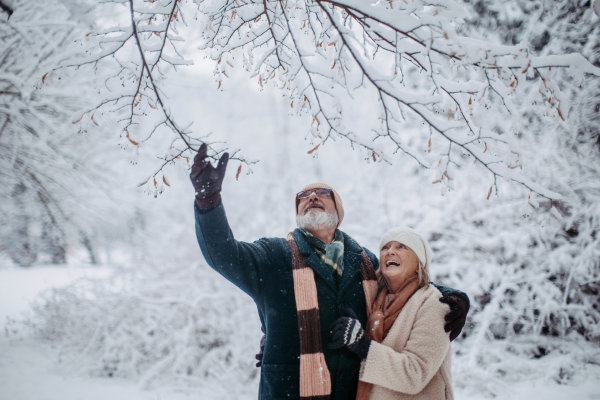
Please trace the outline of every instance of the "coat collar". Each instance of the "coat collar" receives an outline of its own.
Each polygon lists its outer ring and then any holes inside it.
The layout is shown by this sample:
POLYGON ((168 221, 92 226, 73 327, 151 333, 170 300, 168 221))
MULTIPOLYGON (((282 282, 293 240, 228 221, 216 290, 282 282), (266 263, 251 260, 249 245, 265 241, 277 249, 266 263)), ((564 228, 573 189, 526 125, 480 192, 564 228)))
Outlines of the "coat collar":
POLYGON ((361 246, 348 235, 342 232, 344 236, 344 272, 339 287, 339 294, 342 295, 346 290, 359 272, 362 261, 362 254, 363 250, 361 246))
POLYGON ((293 236, 295 241, 299 248, 299 250, 301 254, 306 256, 310 256, 314 251, 306 239, 304 235, 300 230, 301 229, 296 228, 293 232, 293 236))
POLYGON ((346 290, 359 270, 362 259, 362 253, 363 249, 348 235, 341 231, 344 238, 344 272, 338 289, 330 270, 318 257, 312 248, 308 243, 304 235, 299 229, 295 229, 293 233, 294 238, 301 254, 308 257, 306 261, 308 266, 312 268, 328 285, 332 290, 340 295, 346 290))
POLYGON ((303 233, 297 228, 296 228, 293 233, 294 240, 298 246, 299 251, 302 255, 307 257, 306 264, 325 281, 332 291, 337 292, 338 290, 331 272, 329 269, 319 258, 306 239, 303 233))

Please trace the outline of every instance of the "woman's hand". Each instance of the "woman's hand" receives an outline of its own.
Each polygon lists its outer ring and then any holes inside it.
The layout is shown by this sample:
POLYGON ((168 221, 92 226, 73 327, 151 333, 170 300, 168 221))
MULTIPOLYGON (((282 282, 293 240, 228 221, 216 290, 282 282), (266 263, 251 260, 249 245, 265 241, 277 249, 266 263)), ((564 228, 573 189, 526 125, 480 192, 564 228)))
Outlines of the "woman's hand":
POLYGON ((352 309, 348 307, 344 312, 344 316, 335 321, 330 328, 330 342, 327 347, 330 349, 338 349, 345 346, 351 351, 358 355, 361 360, 367 357, 371 340, 367 338, 365 332, 352 309))

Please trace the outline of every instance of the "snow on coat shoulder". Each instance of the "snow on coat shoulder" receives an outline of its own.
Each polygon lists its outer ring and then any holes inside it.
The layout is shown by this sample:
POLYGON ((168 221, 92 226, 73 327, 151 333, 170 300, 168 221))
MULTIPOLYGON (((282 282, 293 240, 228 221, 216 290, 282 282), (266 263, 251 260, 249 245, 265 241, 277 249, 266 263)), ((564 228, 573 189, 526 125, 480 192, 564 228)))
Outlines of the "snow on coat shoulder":
POLYGON ((451 380, 451 352, 449 334, 444 331, 444 318, 449 309, 448 305, 438 302, 442 294, 430 284, 429 288, 420 288, 405 305, 392 327, 388 335, 382 343, 372 342, 367 357, 363 362, 360 379, 373 384, 369 397, 370 400, 425 399, 431 400, 444 399, 453 400, 451 380))

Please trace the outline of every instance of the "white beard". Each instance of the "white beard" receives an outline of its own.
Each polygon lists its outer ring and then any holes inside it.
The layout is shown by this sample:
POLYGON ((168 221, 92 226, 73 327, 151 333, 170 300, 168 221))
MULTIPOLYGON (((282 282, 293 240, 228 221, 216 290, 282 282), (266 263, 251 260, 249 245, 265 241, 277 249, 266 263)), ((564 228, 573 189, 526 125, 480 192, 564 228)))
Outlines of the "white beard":
POLYGON ((309 211, 302 215, 297 215, 296 220, 298 228, 309 230, 319 230, 333 227, 337 227, 338 223, 338 217, 337 212, 328 213, 325 211, 318 209, 314 208, 309 210, 309 211))

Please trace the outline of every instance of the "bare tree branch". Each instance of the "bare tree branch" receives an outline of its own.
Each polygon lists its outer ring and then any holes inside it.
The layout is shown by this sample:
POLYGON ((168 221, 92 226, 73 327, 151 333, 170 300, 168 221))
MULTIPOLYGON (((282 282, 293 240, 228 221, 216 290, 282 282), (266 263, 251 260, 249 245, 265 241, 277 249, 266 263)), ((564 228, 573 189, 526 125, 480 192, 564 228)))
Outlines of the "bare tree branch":
POLYGON ((0 9, 8 14, 8 18, 10 18, 14 12, 12 8, 7 5, 6 5, 4 1, 0 0, 0 9))
MULTIPOLYGON (((84 42, 92 42, 86 48, 87 58, 65 62, 60 68, 79 67, 89 65, 106 72, 104 88, 110 92, 94 106, 84 111, 75 118, 74 123, 83 123, 84 116, 94 121, 94 113, 106 110, 120 115, 119 122, 123 124, 124 146, 131 145, 138 148, 142 143, 149 144, 155 134, 164 134, 159 128, 166 127, 179 139, 171 142, 171 147, 166 150, 166 156, 159 156, 164 162, 141 186, 150 181, 163 171, 164 166, 172 164, 178 160, 186 160, 188 165, 205 138, 194 136, 188 128, 177 123, 165 100, 165 95, 159 86, 164 79, 163 66, 175 68, 179 65, 191 65, 191 61, 186 60, 180 55, 174 42, 184 40, 173 33, 175 24, 184 22, 180 0, 171 0, 167 5, 145 0, 137 10, 132 0, 128 0, 130 26, 109 28, 88 34, 84 42), (135 131, 142 120, 149 117, 155 120, 144 140, 138 139, 135 131)), ((214 142, 209 142, 209 157, 216 161, 225 150, 214 148, 214 142)), ((229 158, 240 161, 248 167, 255 162, 240 156, 238 150, 233 150, 229 158)), ((158 193, 156 186, 151 191, 158 193)))
MULTIPOLYGON (((567 67, 600 76, 600 70, 578 55, 535 57, 525 47, 498 45, 461 36, 455 32, 452 21, 465 15, 461 6, 451 0, 443 1, 439 7, 410 6, 399 2, 366 2, 358 0, 303 0, 292 2, 277 0, 253 0, 240 3, 233 0, 221 0, 216 7, 206 10, 204 48, 210 49, 217 63, 216 74, 219 82, 225 77, 235 52, 243 52, 243 65, 257 77, 261 86, 270 81, 281 89, 285 89, 293 100, 292 107, 297 114, 307 112, 313 116, 312 136, 321 144, 336 137, 342 137, 373 155, 374 159, 391 162, 389 150, 405 152, 426 168, 437 161, 437 165, 450 165, 425 155, 422 147, 404 144, 404 140, 422 142, 423 138, 401 139, 406 124, 424 124, 437 133, 448 146, 447 158, 454 152, 467 154, 490 173, 495 183, 499 177, 516 182, 549 199, 560 199, 560 195, 538 185, 516 172, 510 160, 515 146, 510 133, 496 133, 498 121, 512 121, 511 133, 519 129, 519 106, 524 92, 519 88, 534 85, 516 76, 538 74, 546 89, 541 104, 564 120, 566 112, 560 105, 563 96, 549 71, 567 67), (345 128, 343 122, 349 118, 343 112, 343 94, 359 90, 373 91, 382 108, 378 126, 369 130, 370 135, 345 128), (265 23, 259 19, 264 12, 267 16, 265 23)), ((440 180, 450 179, 450 171, 440 170, 440 180)))

